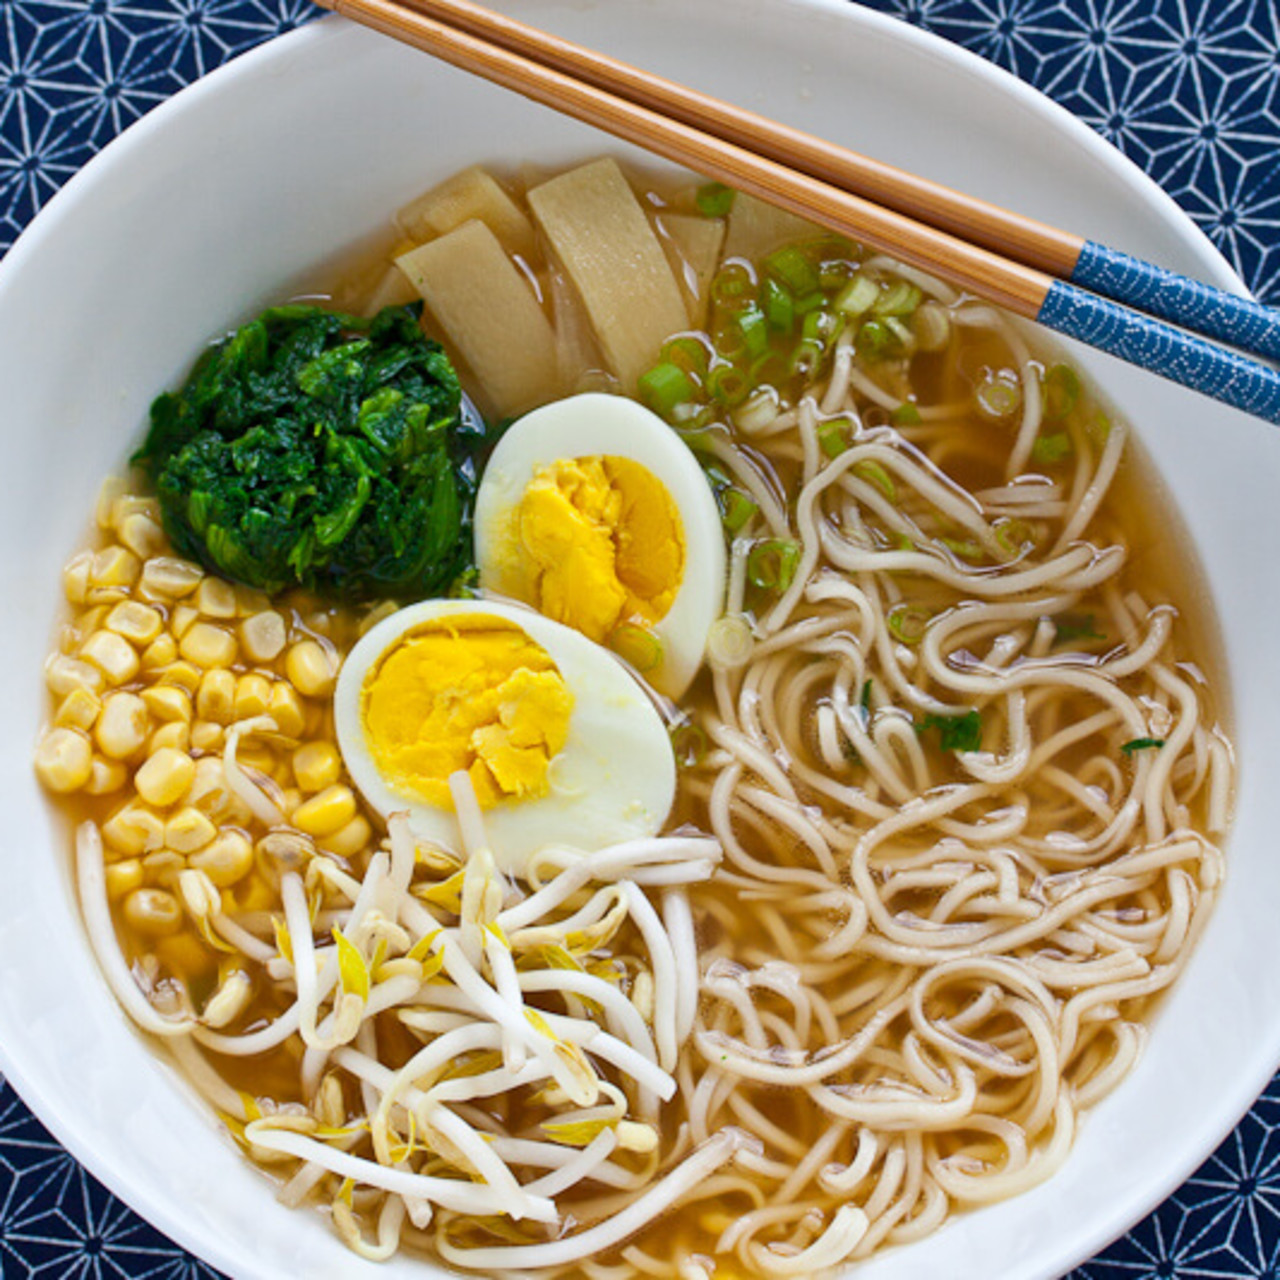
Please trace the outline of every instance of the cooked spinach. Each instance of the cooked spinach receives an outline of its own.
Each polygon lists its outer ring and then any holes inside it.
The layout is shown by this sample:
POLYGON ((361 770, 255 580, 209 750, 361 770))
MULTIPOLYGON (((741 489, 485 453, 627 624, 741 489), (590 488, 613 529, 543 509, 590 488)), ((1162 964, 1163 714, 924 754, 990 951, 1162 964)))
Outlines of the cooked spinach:
POLYGON ((484 431, 462 420, 458 377, 441 347, 421 333, 417 306, 387 307, 370 320, 301 304, 271 308, 203 353, 180 391, 160 395, 152 405, 149 435, 134 460, 148 473, 158 491, 165 527, 177 551, 228 577, 270 591, 297 584, 326 596, 415 598, 438 592, 468 566, 470 509, 475 487, 474 454, 484 431))

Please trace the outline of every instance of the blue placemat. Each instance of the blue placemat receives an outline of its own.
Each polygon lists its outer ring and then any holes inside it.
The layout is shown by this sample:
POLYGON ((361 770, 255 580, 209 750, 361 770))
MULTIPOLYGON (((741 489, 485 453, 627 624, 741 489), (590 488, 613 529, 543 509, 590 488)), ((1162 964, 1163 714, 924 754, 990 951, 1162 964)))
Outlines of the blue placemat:
MULTIPOLYGON (((1275 0, 876 0, 869 6, 929 29, 1013 71, 1083 119, 1138 163, 1196 219, 1262 300, 1280 304, 1280 4, 1275 0)), ((0 254, 60 185, 124 127, 186 84, 237 54, 316 15, 308 0, 0 0, 0 254)), ((217 1273, 179 1250, 102 1188, 48 1135, 6 1084, 0 1092, 0 1276, 213 1279, 217 1273)), ((1232 1135, 1172 1198, 1099 1257, 1072 1273, 1072 1280, 1199 1280, 1280 1275, 1280 1082, 1279 1076, 1232 1135)))

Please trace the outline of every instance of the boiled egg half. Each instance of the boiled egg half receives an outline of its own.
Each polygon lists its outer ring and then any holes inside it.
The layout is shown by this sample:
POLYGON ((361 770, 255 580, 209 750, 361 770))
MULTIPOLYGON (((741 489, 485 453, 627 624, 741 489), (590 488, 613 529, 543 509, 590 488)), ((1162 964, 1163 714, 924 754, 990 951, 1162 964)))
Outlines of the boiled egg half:
POLYGON ((725 579, 724 539, 716 499, 697 459, 672 428, 642 405, 619 396, 591 393, 576 396, 538 408, 512 425, 495 448, 479 486, 475 514, 475 548, 481 588, 525 603, 624 657, 659 692, 676 699, 685 691, 703 661, 708 631, 722 609, 725 579))
POLYGON ((523 607, 480 600, 434 600, 402 609, 376 625, 356 644, 342 666, 334 698, 336 731, 346 768, 370 805, 385 817, 404 810, 416 835, 457 851, 460 844, 448 779, 460 769, 468 774, 480 805, 492 851, 502 869, 519 875, 530 854, 551 843, 589 851, 657 833, 668 815, 675 794, 676 770, 669 734, 649 695, 614 656, 571 629, 523 607))

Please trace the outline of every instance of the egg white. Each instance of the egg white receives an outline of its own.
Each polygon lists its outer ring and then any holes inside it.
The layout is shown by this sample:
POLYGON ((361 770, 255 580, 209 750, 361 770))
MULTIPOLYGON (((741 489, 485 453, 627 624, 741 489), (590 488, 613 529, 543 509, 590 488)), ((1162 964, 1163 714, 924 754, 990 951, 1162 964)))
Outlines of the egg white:
POLYGON ((629 459, 647 468, 665 487, 679 513, 685 541, 685 560, 682 580, 665 617, 650 626, 662 642, 662 661, 644 676, 658 692, 679 699, 703 662, 709 628, 722 612, 726 573, 724 540, 718 504, 697 458, 671 427, 639 403, 613 394, 587 393, 549 404, 525 415, 507 430, 492 454, 481 479, 475 509, 475 550, 481 585, 505 596, 513 593, 503 567, 510 563, 512 550, 508 544, 511 512, 518 506, 537 469, 561 459, 611 455, 629 459))
POLYGON ((393 791, 378 768, 367 745, 360 696, 368 672, 395 644, 424 623, 453 614, 489 617, 516 625, 547 652, 574 697, 565 746, 551 761, 549 794, 534 798, 505 800, 484 812, 485 829, 496 860, 504 870, 518 875, 532 852, 552 844, 593 851, 622 841, 657 834, 666 819, 675 795, 676 766, 668 732, 650 697, 612 655, 577 632, 526 608, 480 600, 432 600, 400 610, 371 629, 354 647, 342 666, 333 700, 338 743, 348 771, 369 804, 384 817, 407 811, 411 828, 421 838, 458 850, 458 826, 453 812, 393 791))

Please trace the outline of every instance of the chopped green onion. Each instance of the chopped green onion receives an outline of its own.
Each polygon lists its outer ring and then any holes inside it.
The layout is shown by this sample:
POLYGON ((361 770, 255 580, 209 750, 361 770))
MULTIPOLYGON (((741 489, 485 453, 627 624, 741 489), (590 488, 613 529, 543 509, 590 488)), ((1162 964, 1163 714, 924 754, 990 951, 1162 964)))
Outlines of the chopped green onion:
POLYGON ((898 317, 907 316, 914 312, 921 302, 922 294, 918 287, 905 281, 896 281, 887 285, 879 294, 871 308, 873 314, 885 317, 889 316, 898 317))
POLYGON ((975 393, 976 402, 980 410, 989 417, 997 419, 1007 419, 1017 412, 1022 403, 1022 387, 1007 374, 989 374, 987 378, 979 385, 975 393))
POLYGON ((1150 737, 1139 737, 1131 740, 1121 745, 1121 751, 1125 754, 1131 756, 1135 751, 1150 749, 1158 749, 1164 747, 1164 740, 1150 737))
POLYGON ((914 543, 907 535, 899 532, 894 535, 893 540, 893 545, 896 550, 909 552, 917 550, 914 543))
POLYGON ((775 386, 786 379, 788 368, 786 360, 777 350, 770 350, 752 362, 748 370, 750 382, 758 388, 765 390, 769 386, 775 386))
POLYGON ((755 500, 738 488, 728 487, 719 494, 723 526, 730 537, 736 536, 756 514, 759 509, 755 500))
POLYGON ((707 657, 713 665, 723 668, 736 668, 745 663, 752 653, 754 642, 751 626, 741 614, 726 614, 712 623, 707 635, 707 657))
POLYGON ((1065 431, 1037 437, 1032 446, 1031 457, 1037 465, 1057 465, 1071 455, 1073 448, 1070 436, 1065 431))
POLYGON ((918 732, 936 728, 940 733, 940 746, 943 751, 972 752, 978 750, 981 742, 982 729, 980 713, 974 708, 961 715, 954 716, 931 713, 926 716, 918 732))
POLYGON ((1053 619, 1056 634, 1054 643, 1063 643, 1078 639, 1097 640, 1106 640, 1106 635, 1096 629, 1095 615, 1091 613, 1082 615, 1073 615, 1065 614, 1053 619))
POLYGON ((873 681, 869 678, 863 681, 859 702, 859 705, 864 714, 864 722, 869 717, 873 687, 873 681))
POLYGON ((808 380, 814 377, 821 365, 825 353, 822 344, 810 339, 805 339, 796 344, 790 358, 790 370, 793 376, 808 380))
POLYGON ((795 306, 797 314, 804 315, 812 311, 825 307, 827 303, 827 296, 821 290, 814 290, 796 299, 795 306))
POLYGON ((834 459, 850 447, 850 443, 845 433, 843 425, 839 420, 830 420, 819 425, 817 429, 818 442, 824 454, 828 457, 834 459))
POLYGON ((952 329, 950 315, 946 307, 934 300, 926 300, 916 310, 911 318, 911 327, 916 338, 919 350, 926 352, 936 352, 944 350, 949 343, 952 329))
POLYGON ((1043 411, 1046 418, 1051 420, 1065 417, 1075 406, 1080 396, 1081 386, 1080 379, 1072 367, 1063 363, 1057 363, 1046 370, 1043 379, 1044 407, 1043 411))
POLYGON ((733 484, 733 480, 730 474, 716 462, 703 462, 704 473, 714 492, 719 493, 733 484))
POLYGON ((746 338, 740 327, 730 321, 718 324, 711 333, 715 355, 724 361, 735 362, 747 356, 746 338))
POLYGON ((455 599, 474 599, 479 597, 479 573, 477 568, 472 567, 455 577, 448 590, 448 597, 455 599))
POLYGON ((709 353, 703 340, 687 335, 682 335, 671 339, 663 346, 660 355, 660 362, 672 363, 683 369, 687 373, 700 377, 706 374, 709 362, 709 353))
POLYGON ((867 459, 857 463, 852 468, 854 475, 868 482, 880 490, 889 502, 894 503, 897 499, 896 486, 888 471, 878 462, 872 459, 867 459))
POLYGON ((765 313, 753 302, 743 307, 735 316, 735 323, 742 336, 745 352, 753 359, 767 352, 769 343, 768 324, 765 313))
POLYGON ((832 311, 825 309, 814 309, 804 314, 801 327, 802 339, 816 341, 826 346, 834 336, 839 326, 839 321, 832 311))
POLYGON ((677 766, 683 768, 694 768, 701 764, 707 755, 708 747, 707 737, 701 726, 689 720, 681 720, 670 727, 669 734, 677 766))
POLYGON ((906 426, 919 425, 922 420, 920 412, 917 406, 910 402, 903 402, 890 413, 890 423, 895 426, 906 426))
POLYGON ((712 279, 710 291, 712 300, 719 308, 736 309, 750 300, 753 283, 751 272, 743 263, 731 262, 722 267, 712 279))
POLYGON ((892 317, 882 319, 865 320, 859 327, 855 341, 856 350, 860 356, 870 359, 886 358, 900 353, 903 345, 900 322, 892 317))
POLYGON ((720 404, 733 407, 741 403, 751 391, 751 385, 746 373, 735 365, 729 364, 718 364, 711 369, 707 379, 707 390, 713 400, 720 404))
POLYGON ((663 658, 663 645, 660 637, 647 627, 636 623, 625 622, 618 625, 606 639, 606 646, 640 673, 651 672, 661 665, 663 658))
POLYGON ((770 327, 779 333, 788 333, 793 329, 795 314, 795 303, 794 296, 786 286, 771 278, 766 278, 762 284, 760 292, 760 304, 770 327))
POLYGON ((797 295, 804 295, 817 289, 819 282, 818 274, 813 264, 803 251, 796 246, 789 245, 775 251, 764 258, 763 263, 765 270, 786 285, 797 295))
POLYGON ((863 274, 856 274, 842 290, 835 300, 834 305, 836 310, 847 316, 854 317, 859 316, 866 312, 876 300, 879 294, 879 287, 874 280, 863 274))
POLYGON ((770 539, 756 543, 749 553, 747 563, 747 575, 752 584, 763 589, 786 591, 791 584, 801 557, 800 543, 781 539, 770 539))
POLYGON ((886 616, 886 624, 893 637, 906 644, 919 644, 932 617, 931 612, 923 607, 902 602, 893 607, 886 616))
POLYGON ((684 369, 670 361, 665 361, 652 367, 638 379, 637 388, 640 400, 656 413, 669 420, 677 406, 696 399, 697 387, 684 369))
POLYGON ((733 189, 719 182, 711 182, 699 187, 695 197, 695 203, 699 212, 710 218, 716 218, 728 215, 733 205, 736 193, 733 189))
POLYGON ((897 349, 893 354, 910 354, 915 350, 916 344, 915 336, 908 324, 900 316, 885 316, 882 321, 896 341, 897 349))

